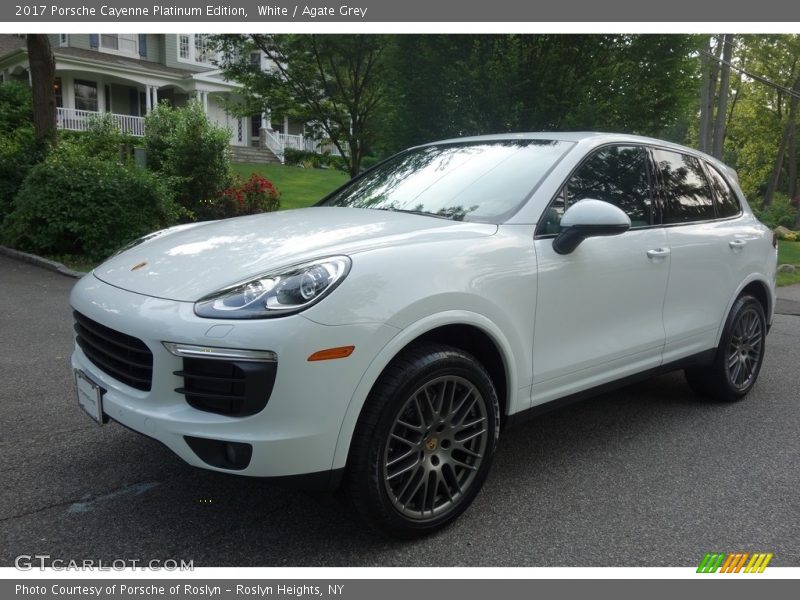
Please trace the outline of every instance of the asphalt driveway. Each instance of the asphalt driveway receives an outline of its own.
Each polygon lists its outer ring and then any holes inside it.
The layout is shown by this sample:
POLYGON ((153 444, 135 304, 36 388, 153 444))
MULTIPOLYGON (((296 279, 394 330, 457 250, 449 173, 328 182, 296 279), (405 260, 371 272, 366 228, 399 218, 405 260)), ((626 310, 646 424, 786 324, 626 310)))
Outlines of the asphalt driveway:
POLYGON ((487 484, 470 510, 452 527, 428 539, 400 544, 364 531, 338 496, 281 489, 263 481, 223 475, 188 467, 159 444, 113 424, 100 429, 77 407, 68 360, 72 345, 69 294, 73 279, 0 255, 0 563, 10 567, 19 554, 47 554, 60 559, 188 559, 201 566, 692 566, 708 551, 774 552, 773 565, 800 566, 800 315, 800 292, 786 291, 767 344, 767 355, 758 385, 744 402, 723 405, 694 397, 678 372, 553 412, 504 435, 487 484))

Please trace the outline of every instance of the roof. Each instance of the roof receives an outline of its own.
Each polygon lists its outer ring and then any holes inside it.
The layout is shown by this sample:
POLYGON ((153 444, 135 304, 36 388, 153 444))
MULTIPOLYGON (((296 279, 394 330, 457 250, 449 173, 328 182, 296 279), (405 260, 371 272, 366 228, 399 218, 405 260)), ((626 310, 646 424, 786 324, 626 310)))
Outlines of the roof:
POLYGON ((659 146, 703 157, 706 160, 720 166, 736 177, 735 171, 718 159, 692 148, 665 140, 631 134, 604 132, 520 132, 466 137, 462 138, 453 138, 422 145, 433 145, 447 143, 491 141, 516 140, 550 140, 571 142, 576 143, 585 142, 592 146, 598 146, 610 143, 647 144, 653 146, 659 146))
POLYGON ((104 63, 119 68, 139 71, 144 70, 161 73, 167 75, 189 77, 198 73, 189 70, 165 66, 159 63, 151 61, 135 59, 130 59, 117 55, 95 50, 89 50, 70 47, 62 47, 58 48, 53 48, 53 53, 56 58, 61 57, 84 59, 104 63))
MULTIPOLYGON (((71 47, 52 47, 53 54, 56 59, 60 58, 84 60, 102 63, 117 68, 134 71, 143 71, 176 77, 182 77, 189 78, 200 73, 194 71, 166 66, 157 62, 123 57, 109 53, 71 47)), ((26 39, 9 34, 0 34, 0 59, 20 52, 27 53, 26 39)))
POLYGON ((26 51, 26 40, 15 35, 9 34, 0 34, 0 58, 1 58, 21 50, 26 51))

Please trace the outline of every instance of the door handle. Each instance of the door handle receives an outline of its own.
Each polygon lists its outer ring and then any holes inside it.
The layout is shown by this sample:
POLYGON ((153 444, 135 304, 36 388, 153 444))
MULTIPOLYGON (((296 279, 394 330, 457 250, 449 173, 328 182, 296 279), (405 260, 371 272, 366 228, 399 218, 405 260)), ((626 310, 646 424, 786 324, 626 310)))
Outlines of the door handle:
POLYGON ((656 249, 651 249, 647 251, 647 255, 650 259, 654 260, 666 258, 670 253, 670 248, 654 248, 656 249))
POLYGON ((730 241, 729 242, 728 244, 731 249, 736 250, 742 249, 747 243, 747 241, 742 239, 735 239, 730 241))

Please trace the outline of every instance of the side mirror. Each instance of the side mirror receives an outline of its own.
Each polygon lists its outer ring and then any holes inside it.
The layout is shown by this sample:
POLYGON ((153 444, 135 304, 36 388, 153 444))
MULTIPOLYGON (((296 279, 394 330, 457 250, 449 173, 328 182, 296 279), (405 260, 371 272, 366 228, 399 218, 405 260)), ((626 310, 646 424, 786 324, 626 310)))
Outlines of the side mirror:
POLYGON ((553 241, 553 248, 556 253, 564 255, 573 252, 582 241, 589 237, 618 235, 628 230, 631 226, 630 218, 619 208, 607 202, 593 199, 583 199, 568 208, 560 222, 561 231, 553 241))

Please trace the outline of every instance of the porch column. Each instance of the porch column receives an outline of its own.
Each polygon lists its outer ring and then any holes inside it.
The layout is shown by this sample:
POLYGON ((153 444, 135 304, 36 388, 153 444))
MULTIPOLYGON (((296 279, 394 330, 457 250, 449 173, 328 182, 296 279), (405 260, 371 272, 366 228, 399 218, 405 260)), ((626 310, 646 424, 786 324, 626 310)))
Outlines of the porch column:
POLYGON ((204 111, 207 115, 208 113, 208 92, 204 90, 203 95, 203 105, 204 111))
POLYGON ((272 130, 271 115, 271 110, 267 109, 262 115, 262 128, 269 129, 267 130, 272 130))
POLYGON ((146 114, 150 113, 152 109, 151 96, 151 86, 147 85, 145 90, 146 110, 146 114))
POLYGON ((152 107, 155 108, 158 106, 158 90, 157 86, 152 86, 153 99, 152 102, 152 107))
POLYGON ((289 121, 288 116, 284 116, 283 123, 283 125, 284 135, 288 135, 289 131, 289 121))

